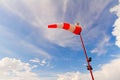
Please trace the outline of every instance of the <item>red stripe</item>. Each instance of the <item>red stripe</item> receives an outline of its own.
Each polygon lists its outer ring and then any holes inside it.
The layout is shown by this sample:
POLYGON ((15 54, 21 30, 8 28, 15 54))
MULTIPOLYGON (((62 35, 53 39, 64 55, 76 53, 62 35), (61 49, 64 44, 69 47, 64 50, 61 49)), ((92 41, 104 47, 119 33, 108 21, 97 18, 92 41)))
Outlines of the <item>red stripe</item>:
POLYGON ((80 35, 80 34, 82 30, 83 29, 79 26, 76 26, 74 32, 72 32, 78 35, 80 35))
POLYGON ((57 24, 50 24, 52 25, 48 25, 48 28, 57 28, 57 24))
POLYGON ((68 23, 64 23, 63 28, 63 29, 68 30, 70 28, 70 24, 68 23))

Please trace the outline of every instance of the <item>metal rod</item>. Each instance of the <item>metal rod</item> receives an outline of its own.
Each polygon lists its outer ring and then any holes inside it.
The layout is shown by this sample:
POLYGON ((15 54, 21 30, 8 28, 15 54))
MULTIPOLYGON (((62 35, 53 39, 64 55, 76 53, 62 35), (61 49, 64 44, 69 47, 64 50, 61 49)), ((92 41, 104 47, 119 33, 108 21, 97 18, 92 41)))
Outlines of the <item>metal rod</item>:
POLYGON ((82 40, 82 35, 80 33, 80 38, 82 45, 82 49, 83 47, 84 54, 86 58, 86 63, 87 61, 88 67, 89 69, 88 69, 90 72, 92 80, 94 80, 94 75, 93 77, 92 69, 89 68, 91 68, 90 62, 87 55, 85 46, 84 45, 83 38, 82 40))

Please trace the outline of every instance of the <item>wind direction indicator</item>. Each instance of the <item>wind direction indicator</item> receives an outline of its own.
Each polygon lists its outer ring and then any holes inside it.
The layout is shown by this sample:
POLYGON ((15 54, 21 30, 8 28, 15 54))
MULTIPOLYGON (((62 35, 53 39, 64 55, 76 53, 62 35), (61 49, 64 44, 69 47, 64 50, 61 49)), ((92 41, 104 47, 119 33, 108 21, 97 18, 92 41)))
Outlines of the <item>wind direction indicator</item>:
POLYGON ((92 62, 92 58, 90 57, 88 57, 84 43, 82 37, 81 33, 82 31, 82 27, 78 25, 80 24, 78 23, 75 24, 77 25, 72 25, 68 23, 62 23, 58 24, 52 24, 48 25, 48 28, 61 28, 69 31, 77 35, 80 35, 80 39, 84 53, 86 59, 87 65, 87 70, 91 71, 90 72, 90 73, 92 80, 94 80, 94 78, 92 70, 93 69, 91 65, 90 64, 91 60, 92 62))

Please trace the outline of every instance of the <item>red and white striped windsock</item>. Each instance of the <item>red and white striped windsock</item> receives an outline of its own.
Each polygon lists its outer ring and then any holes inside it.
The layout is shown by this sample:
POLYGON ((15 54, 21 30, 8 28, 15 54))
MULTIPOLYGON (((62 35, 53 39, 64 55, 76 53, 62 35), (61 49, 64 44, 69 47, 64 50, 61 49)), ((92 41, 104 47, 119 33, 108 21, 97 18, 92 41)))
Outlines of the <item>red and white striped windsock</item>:
POLYGON ((48 28, 61 28, 69 31, 77 35, 79 35, 81 33, 82 29, 79 25, 72 25, 68 23, 62 23, 60 24, 52 24, 48 25, 48 28))

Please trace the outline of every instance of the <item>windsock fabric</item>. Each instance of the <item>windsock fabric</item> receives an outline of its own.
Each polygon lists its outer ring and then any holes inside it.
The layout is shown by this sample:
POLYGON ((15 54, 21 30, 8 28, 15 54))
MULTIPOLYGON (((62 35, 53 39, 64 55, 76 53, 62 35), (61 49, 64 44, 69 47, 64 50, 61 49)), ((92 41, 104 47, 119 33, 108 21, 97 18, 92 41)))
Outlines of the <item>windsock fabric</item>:
POLYGON ((69 31, 77 35, 81 35, 80 34, 82 30, 82 28, 78 25, 72 25, 68 23, 64 23, 60 24, 54 24, 48 25, 48 28, 61 28, 69 31))

